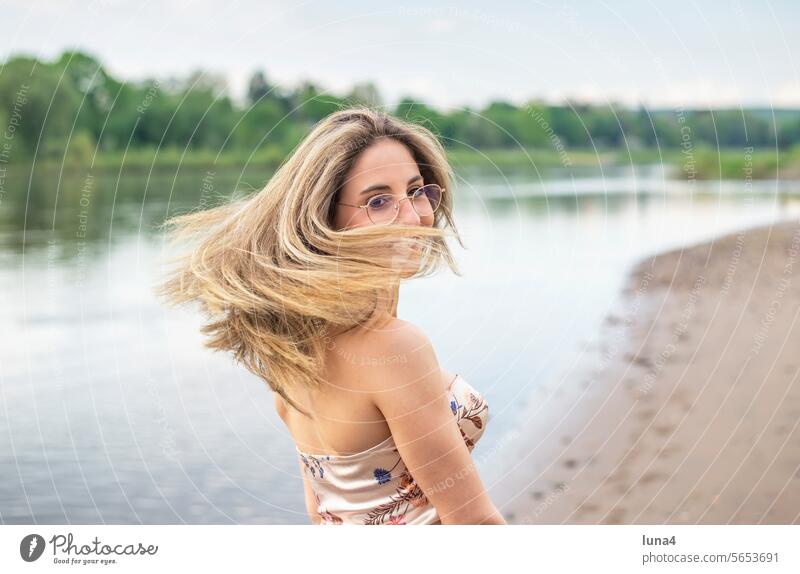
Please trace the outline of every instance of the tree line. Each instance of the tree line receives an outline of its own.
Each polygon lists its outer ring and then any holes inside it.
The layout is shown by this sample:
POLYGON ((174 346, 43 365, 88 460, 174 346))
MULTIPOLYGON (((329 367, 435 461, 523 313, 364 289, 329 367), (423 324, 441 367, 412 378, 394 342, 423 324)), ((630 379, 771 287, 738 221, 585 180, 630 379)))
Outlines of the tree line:
MULTIPOLYGON (((8 156, 13 150, 13 159, 76 157, 84 160, 92 154, 143 148, 171 148, 220 152, 239 150, 253 152, 268 146, 288 153, 316 121, 342 107, 359 104, 385 107, 373 83, 356 84, 347 94, 333 94, 308 80, 291 89, 271 83, 264 71, 256 71, 250 79, 245 101, 237 101, 229 94, 224 77, 196 71, 182 78, 155 79, 132 82, 112 76, 94 56, 78 51, 67 51, 51 62, 24 55, 11 56, 0 66, 0 127, 8 156)), ((442 111, 408 96, 387 111, 428 126, 450 148, 509 149, 514 148, 595 148, 599 149, 704 147, 723 148, 788 148, 800 143, 800 110, 740 109, 649 109, 610 104, 547 103, 533 99, 520 106, 498 99, 479 109, 465 108, 442 111)))

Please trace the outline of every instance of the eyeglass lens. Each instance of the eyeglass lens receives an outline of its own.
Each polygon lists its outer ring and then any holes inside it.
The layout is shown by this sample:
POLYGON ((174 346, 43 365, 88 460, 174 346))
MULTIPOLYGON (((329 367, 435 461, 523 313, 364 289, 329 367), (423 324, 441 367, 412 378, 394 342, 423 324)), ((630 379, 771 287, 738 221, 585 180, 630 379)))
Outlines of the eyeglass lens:
MULTIPOLYGON (((428 184, 416 189, 406 198, 411 202, 413 208, 420 217, 431 216, 437 210, 441 201, 442 190, 437 184, 428 184)), ((383 194, 371 197, 367 204, 368 214, 373 223, 384 223, 391 222, 396 218, 399 211, 399 201, 393 195, 383 194)))

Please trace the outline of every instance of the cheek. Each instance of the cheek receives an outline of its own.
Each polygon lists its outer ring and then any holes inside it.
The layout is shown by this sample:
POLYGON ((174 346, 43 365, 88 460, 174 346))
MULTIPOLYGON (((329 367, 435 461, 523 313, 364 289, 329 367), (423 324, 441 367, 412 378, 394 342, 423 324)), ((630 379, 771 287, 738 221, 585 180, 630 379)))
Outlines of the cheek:
POLYGON ((371 223, 364 209, 339 208, 336 213, 335 220, 337 228, 341 230, 366 225, 371 223))

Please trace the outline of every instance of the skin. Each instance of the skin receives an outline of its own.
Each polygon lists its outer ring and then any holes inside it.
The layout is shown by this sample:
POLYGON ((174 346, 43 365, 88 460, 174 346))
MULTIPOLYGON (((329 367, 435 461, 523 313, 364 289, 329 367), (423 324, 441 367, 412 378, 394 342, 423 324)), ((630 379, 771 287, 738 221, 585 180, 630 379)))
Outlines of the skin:
MULTIPOLYGON (((443 524, 505 524, 504 520, 488 496, 450 408, 446 389, 456 375, 440 367, 431 342, 422 330, 396 317, 396 308, 380 305, 370 323, 333 336, 325 362, 327 386, 316 392, 307 392, 296 400, 315 414, 313 421, 292 409, 275 393, 275 405, 301 451, 320 454, 351 454, 365 450, 392 436, 408 469, 435 508, 443 524), (447 488, 436 487, 443 484, 454 484, 447 488)), ((382 139, 361 152, 347 176, 338 201, 357 205, 364 204, 372 194, 390 193, 400 198, 423 183, 419 168, 408 149, 394 139, 382 139), (375 184, 386 184, 389 188, 362 195, 363 190, 375 184)), ((372 224, 364 209, 337 204, 334 222, 338 229, 372 224)), ((433 217, 421 218, 407 201, 402 201, 396 223, 433 226, 433 217)), ((306 504, 313 523, 320 523, 314 495, 301 464, 300 468, 304 481, 306 504)))

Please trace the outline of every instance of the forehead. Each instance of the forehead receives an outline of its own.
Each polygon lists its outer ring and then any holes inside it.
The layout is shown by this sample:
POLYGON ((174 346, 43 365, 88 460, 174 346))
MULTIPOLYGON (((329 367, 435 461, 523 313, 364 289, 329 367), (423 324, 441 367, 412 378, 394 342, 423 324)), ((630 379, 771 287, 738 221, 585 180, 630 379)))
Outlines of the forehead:
POLYGON ((372 144, 360 153, 347 175, 344 188, 361 188, 376 183, 405 186, 410 177, 419 174, 419 168, 410 150, 403 144, 391 138, 384 138, 372 144))

